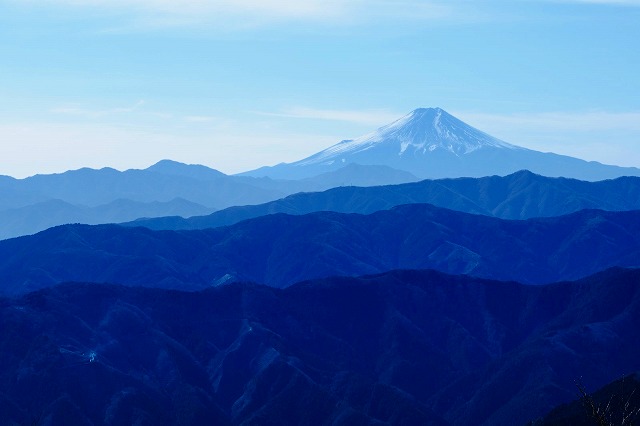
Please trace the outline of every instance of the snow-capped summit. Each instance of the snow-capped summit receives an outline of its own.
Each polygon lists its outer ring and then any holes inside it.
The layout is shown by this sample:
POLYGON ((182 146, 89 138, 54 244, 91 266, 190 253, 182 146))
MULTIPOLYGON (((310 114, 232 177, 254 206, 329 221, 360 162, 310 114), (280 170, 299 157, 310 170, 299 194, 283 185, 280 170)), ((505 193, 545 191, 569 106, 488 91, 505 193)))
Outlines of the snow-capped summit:
POLYGON ((373 149, 378 149, 385 144, 385 151, 395 149, 398 156, 412 156, 427 155, 436 150, 443 150, 458 155, 463 155, 485 147, 515 149, 520 148, 495 138, 468 125, 440 108, 420 108, 393 122, 380 128, 373 132, 352 140, 345 140, 314 155, 293 164, 306 165, 336 161, 340 161, 347 156, 351 156, 373 149))
POLYGON ((491 175, 505 175, 524 169, 543 175, 573 177, 586 180, 596 180, 626 175, 640 175, 639 169, 608 166, 550 153, 542 153, 507 143, 483 132, 467 124, 440 108, 419 108, 393 122, 355 139, 345 140, 304 159, 291 163, 261 168, 244 174, 252 176, 268 176, 274 178, 296 179, 314 176, 341 168, 352 163, 364 165, 381 165, 409 172, 421 178, 476 177, 491 175))

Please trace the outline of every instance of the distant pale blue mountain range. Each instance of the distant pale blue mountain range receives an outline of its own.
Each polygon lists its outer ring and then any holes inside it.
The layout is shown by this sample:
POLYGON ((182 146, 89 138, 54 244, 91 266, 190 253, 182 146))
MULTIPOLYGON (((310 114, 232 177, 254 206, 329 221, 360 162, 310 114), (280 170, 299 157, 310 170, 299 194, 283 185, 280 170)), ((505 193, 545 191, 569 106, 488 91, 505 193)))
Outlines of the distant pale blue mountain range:
POLYGON ((24 179, 14 179, 6 176, 0 177, 0 239, 35 233, 53 226, 68 223, 98 224, 130 221, 143 217, 148 218, 170 216, 188 217, 205 214, 231 206, 259 204, 302 191, 318 191, 342 185, 374 185, 382 183, 400 183, 418 180, 413 175, 384 166, 361 166, 353 164, 336 171, 297 181, 290 181, 227 175, 204 166, 190 165, 164 160, 144 170, 127 170, 122 172, 108 168, 98 170, 90 169, 81 169, 53 175, 38 175, 24 179))

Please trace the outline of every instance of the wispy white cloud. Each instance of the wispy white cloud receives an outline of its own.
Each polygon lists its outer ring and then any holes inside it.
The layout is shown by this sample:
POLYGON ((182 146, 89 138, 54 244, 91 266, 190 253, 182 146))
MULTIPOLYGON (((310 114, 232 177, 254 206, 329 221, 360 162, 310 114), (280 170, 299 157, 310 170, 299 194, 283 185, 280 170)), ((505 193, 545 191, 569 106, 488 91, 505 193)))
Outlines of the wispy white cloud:
POLYGON ((110 112, 115 113, 123 113, 132 112, 139 109, 140 108, 145 104, 145 100, 138 100, 134 105, 126 107, 120 107, 112 109, 110 112))
POLYGON ((195 123, 210 123, 218 120, 218 118, 213 116, 212 116, 193 115, 195 116, 188 116, 184 117, 184 120, 188 122, 195 123))
POLYGON ((192 15, 206 13, 244 13, 248 12, 259 15, 263 14, 287 17, 301 17, 330 15, 341 11, 354 0, 336 0, 332 1, 312 0, 300 0, 293 2, 286 0, 184 0, 180 1, 170 0, 45 0, 49 4, 59 4, 80 7, 96 7, 135 11, 149 11, 177 15, 192 15))
POLYGON ((145 27, 146 29, 189 26, 214 23, 218 26, 228 27, 247 26, 252 27, 266 22, 288 20, 332 20, 348 15, 359 0, 335 0, 331 1, 313 0, 300 0, 296 1, 282 0, 185 0, 179 1, 163 0, 25 0, 34 4, 66 7, 88 12, 99 10, 117 13, 116 18, 121 21, 118 26, 110 29, 117 31, 145 27))
POLYGON ((214 24, 215 28, 229 29, 248 28, 285 21, 298 22, 314 22, 354 24, 383 19, 387 21, 397 19, 425 20, 440 19, 452 16, 452 3, 439 0, 299 0, 186 0, 181 1, 169 0, 12 0, 23 4, 57 6, 88 11, 98 10, 115 12, 118 23, 103 32, 124 32, 132 30, 193 26, 214 24))
POLYGON ((400 117, 402 114, 381 110, 341 110, 319 109, 304 107, 294 107, 276 113, 262 112, 258 112, 258 114, 277 117, 320 120, 337 121, 376 126, 381 126, 400 117))
POLYGON ((78 116, 92 119, 114 115, 134 112, 134 111, 138 110, 145 104, 145 100, 138 100, 134 105, 129 106, 98 110, 84 107, 77 105, 67 105, 56 107, 51 109, 50 112, 57 114, 62 114, 78 116))

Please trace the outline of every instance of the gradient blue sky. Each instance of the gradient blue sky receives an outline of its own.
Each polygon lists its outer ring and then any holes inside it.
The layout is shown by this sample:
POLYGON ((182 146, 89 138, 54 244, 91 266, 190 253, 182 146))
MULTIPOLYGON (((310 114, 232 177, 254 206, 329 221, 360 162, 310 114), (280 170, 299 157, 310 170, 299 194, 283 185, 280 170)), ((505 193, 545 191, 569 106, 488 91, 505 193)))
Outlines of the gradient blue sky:
POLYGON ((473 1, 299 0, 0 0, 0 174, 22 177, 83 167, 144 168, 163 158, 206 165, 230 173, 301 158, 344 139, 356 137, 420 107, 440 107, 492 135, 518 145, 607 163, 640 167, 640 0, 477 0, 473 1))

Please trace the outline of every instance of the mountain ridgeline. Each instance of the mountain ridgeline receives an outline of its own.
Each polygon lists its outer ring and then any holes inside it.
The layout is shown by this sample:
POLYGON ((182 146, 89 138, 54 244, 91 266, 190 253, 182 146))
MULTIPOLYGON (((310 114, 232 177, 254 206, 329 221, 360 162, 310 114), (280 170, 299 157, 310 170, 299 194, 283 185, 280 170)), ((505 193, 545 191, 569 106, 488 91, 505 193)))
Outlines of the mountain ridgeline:
POLYGON ((67 281, 106 282, 188 290, 198 290, 230 280, 246 280, 283 288, 301 280, 340 275, 349 276, 382 272, 393 269, 435 269, 454 274, 471 274, 482 277, 536 284, 580 278, 613 266, 640 267, 640 211, 612 212, 585 210, 564 216, 513 221, 453 211, 424 204, 409 204, 367 215, 320 212, 296 216, 281 214, 260 217, 226 227, 187 231, 154 231, 140 227, 68 225, 54 228, 35 235, 0 241, 0 280, 4 294, 20 294, 67 281))

